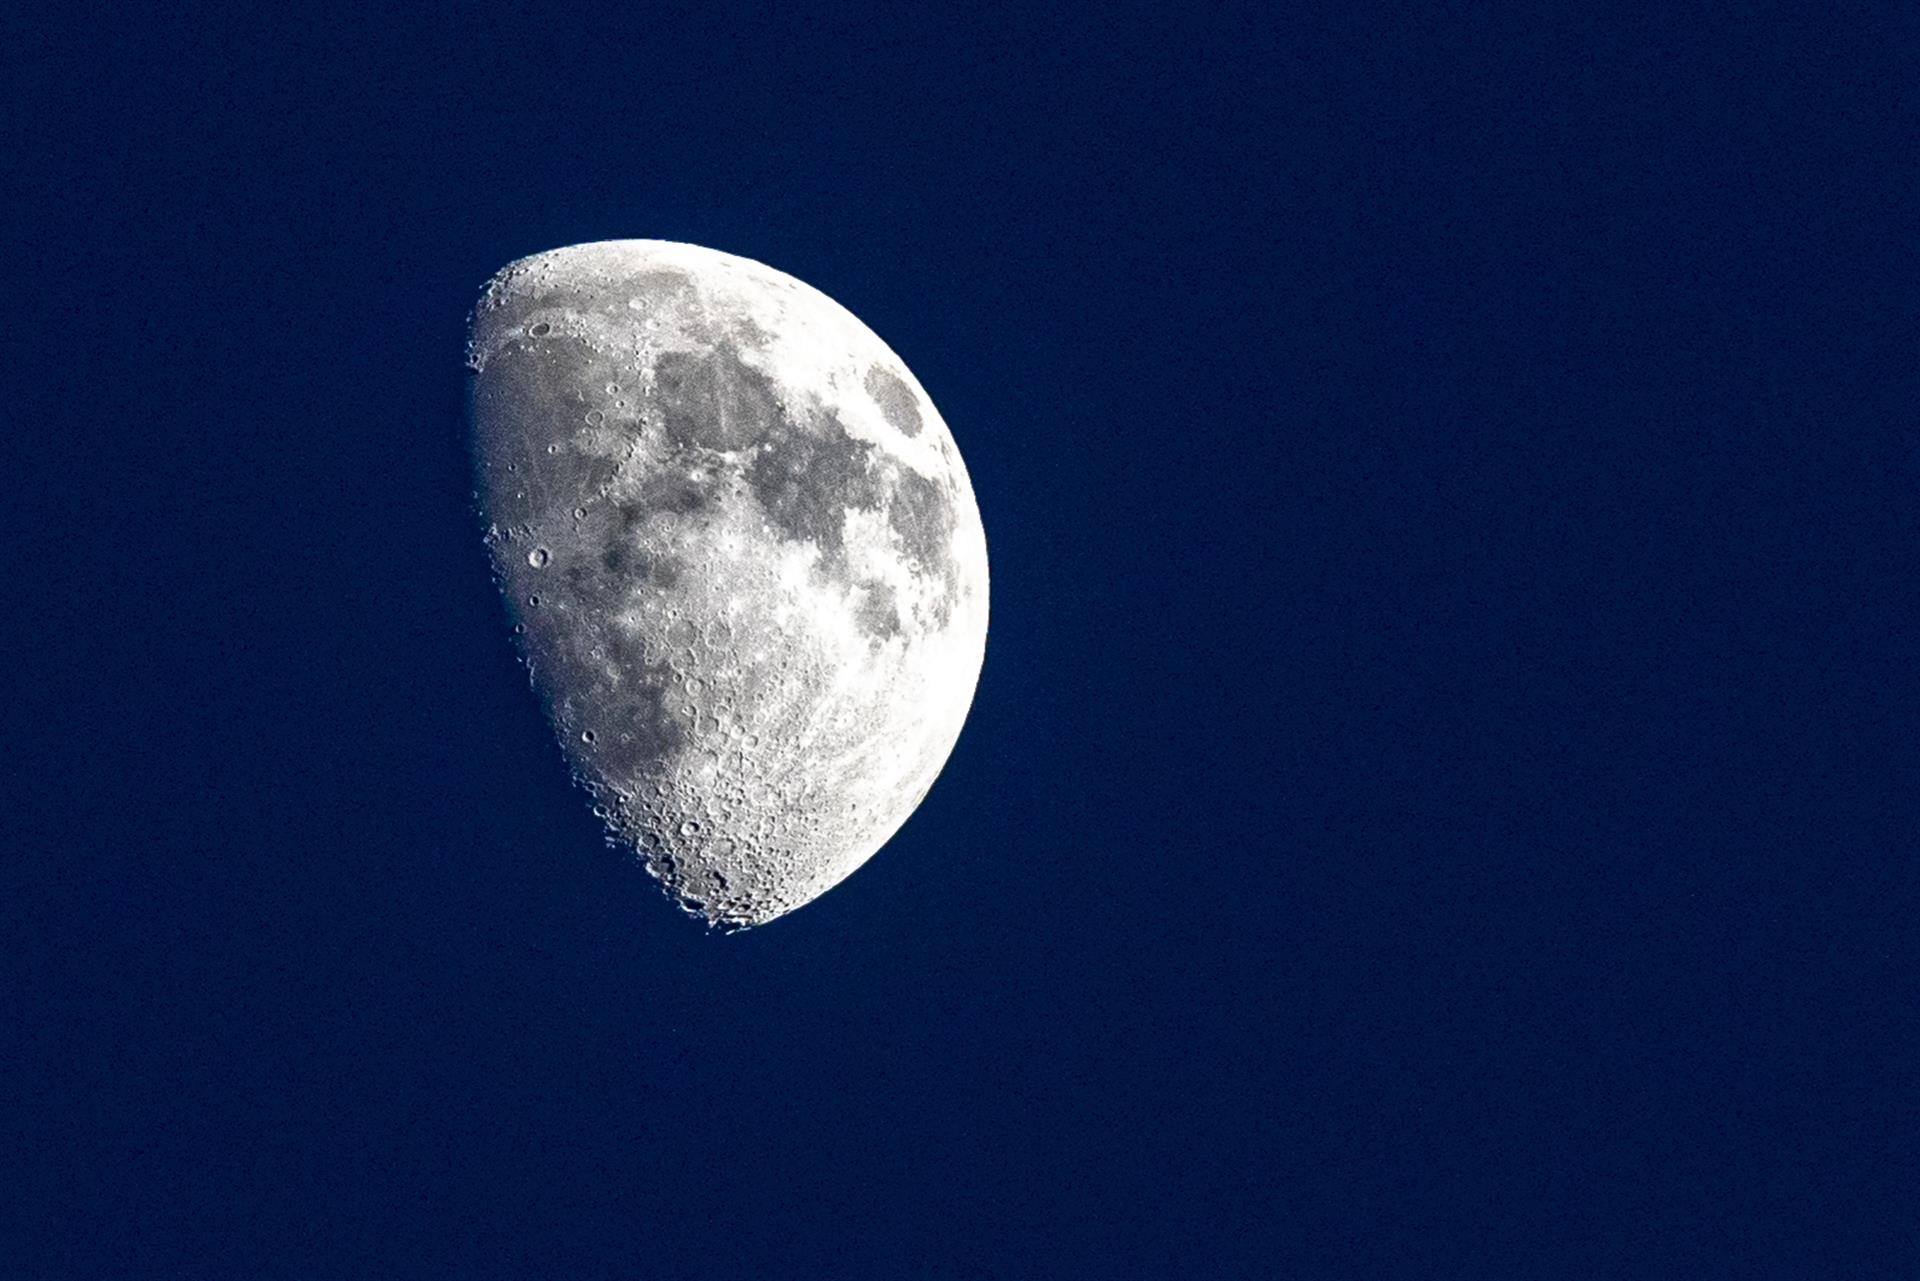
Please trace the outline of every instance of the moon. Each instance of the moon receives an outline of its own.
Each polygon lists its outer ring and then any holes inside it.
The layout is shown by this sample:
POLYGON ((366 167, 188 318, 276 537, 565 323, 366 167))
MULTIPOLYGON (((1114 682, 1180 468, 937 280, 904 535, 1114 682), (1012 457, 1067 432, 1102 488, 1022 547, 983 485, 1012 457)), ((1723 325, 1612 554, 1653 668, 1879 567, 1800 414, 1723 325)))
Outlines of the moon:
POLYGON ((988 618, 987 546, 971 483, 951 434, 917 379, 871 330, 823 293, 761 263, 684 243, 632 240, 575 245, 512 262, 488 283, 470 318, 467 368, 476 499, 523 660, 570 764, 616 844, 633 850, 683 909, 724 930, 760 925, 806 904, 849 876, 895 833, 928 793, 960 734, 982 666, 988 618))

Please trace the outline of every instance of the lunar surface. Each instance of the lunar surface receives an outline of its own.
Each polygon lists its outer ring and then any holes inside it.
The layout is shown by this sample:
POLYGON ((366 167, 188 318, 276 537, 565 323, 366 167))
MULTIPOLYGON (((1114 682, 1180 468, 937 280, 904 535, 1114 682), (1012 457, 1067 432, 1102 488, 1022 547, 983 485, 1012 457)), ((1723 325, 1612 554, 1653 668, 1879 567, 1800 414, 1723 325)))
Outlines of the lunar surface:
POLYGON ((879 338, 826 295, 767 266, 704 248, 655 240, 575 245, 514 262, 489 282, 470 320, 468 359, 474 459, 486 536, 528 669, 573 767, 617 843, 633 849, 683 908, 724 929, 761 924, 809 902, 849 875, 893 835, 927 794, 962 729, 983 658, 988 612, 987 550, 971 484, 949 431, 915 378, 879 338))

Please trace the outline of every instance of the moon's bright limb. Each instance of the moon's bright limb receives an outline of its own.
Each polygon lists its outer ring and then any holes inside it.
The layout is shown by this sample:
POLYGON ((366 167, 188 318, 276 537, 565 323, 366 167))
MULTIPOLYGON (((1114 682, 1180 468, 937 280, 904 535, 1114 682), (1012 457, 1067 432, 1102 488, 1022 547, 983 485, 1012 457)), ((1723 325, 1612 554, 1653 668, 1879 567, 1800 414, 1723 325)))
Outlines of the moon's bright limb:
POLYGON ((691 245, 617 240, 558 249, 510 264, 489 283, 470 320, 469 361, 475 468, 496 571, 517 621, 523 655, 571 761, 618 841, 633 847, 684 908, 726 928, 760 924, 807 903, 853 872, 897 830, 925 795, 956 742, 982 664, 989 602, 985 540, 970 481, 947 428, 912 374, 879 338, 827 296, 765 265, 691 245))

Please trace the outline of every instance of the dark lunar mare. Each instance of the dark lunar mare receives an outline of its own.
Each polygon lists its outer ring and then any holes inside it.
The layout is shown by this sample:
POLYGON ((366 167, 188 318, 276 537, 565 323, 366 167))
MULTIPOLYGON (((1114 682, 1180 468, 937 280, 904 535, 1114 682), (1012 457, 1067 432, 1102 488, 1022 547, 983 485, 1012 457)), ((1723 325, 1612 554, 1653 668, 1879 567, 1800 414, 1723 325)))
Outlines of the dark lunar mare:
POLYGON ((772 381, 742 361, 732 344, 723 344, 709 354, 670 352, 661 354, 654 364, 655 392, 667 438, 675 446, 731 451, 744 450, 789 433, 793 427, 784 415, 772 381))
POLYGON ((939 579, 942 590, 933 597, 934 624, 941 628, 947 624, 959 586, 959 569, 953 558, 952 544, 957 518, 950 495, 944 486, 916 472, 900 468, 889 510, 889 521, 908 555, 923 575, 939 579))
MULTIPOLYGON (((698 522, 722 508, 729 487, 743 480, 780 537, 818 548, 817 573, 861 592, 855 620, 869 636, 882 640, 900 635, 906 625, 893 590, 875 579, 853 584, 842 538, 847 511, 882 509, 916 571, 940 585, 930 596, 930 625, 947 625, 959 579, 950 548, 957 517, 948 490, 853 436, 830 408, 794 414, 770 377, 748 364, 730 340, 703 352, 667 351, 655 359, 651 392, 639 407, 619 408, 639 387, 609 393, 633 377, 551 321, 539 323, 540 336, 514 339, 493 354, 472 403, 489 512, 509 530, 574 511, 573 529, 549 535, 546 565, 531 573, 520 559, 535 549, 524 537, 500 551, 510 594, 523 618, 529 662, 555 669, 577 706, 601 708, 606 725, 630 728, 596 736, 592 755, 618 778, 617 753, 636 763, 681 747, 683 728, 665 709, 666 675, 638 655, 614 651, 635 644, 605 625, 639 586, 670 592, 682 572, 672 558, 646 547, 650 522, 698 522), (635 484, 631 497, 611 507, 606 496, 623 460, 581 452, 580 433, 601 424, 651 441, 624 470, 635 484), (608 666, 624 675, 610 684, 608 666)), ((922 425, 911 389, 892 371, 874 365, 866 374, 866 387, 894 425, 916 433, 922 425)), ((568 708, 551 709, 568 735, 579 731, 568 708)))
POLYGON ((864 593, 863 600, 856 614, 856 622, 867 635, 876 639, 883 640, 900 635, 903 629, 894 590, 887 583, 877 580, 863 580, 860 585, 864 593))
POLYGON ((800 425, 767 444, 750 463, 745 477, 770 521, 789 540, 811 542, 821 550, 823 567, 844 581, 845 571, 842 524, 848 508, 875 509, 884 501, 888 490, 873 465, 874 446, 850 436, 836 415, 823 411, 818 431, 800 425))
POLYGON ((871 366, 864 380, 864 386, 891 425, 909 437, 918 435, 923 425, 917 401, 910 387, 895 373, 881 365, 871 366))

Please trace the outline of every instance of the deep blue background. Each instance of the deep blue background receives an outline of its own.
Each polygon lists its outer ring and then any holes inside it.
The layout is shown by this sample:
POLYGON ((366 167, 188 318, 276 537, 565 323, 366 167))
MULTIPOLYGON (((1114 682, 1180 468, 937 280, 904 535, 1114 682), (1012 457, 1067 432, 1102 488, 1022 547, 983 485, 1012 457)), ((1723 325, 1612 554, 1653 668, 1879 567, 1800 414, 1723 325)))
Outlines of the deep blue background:
POLYGON ((1916 357, 1913 22, 1840 6, 1548 17, 1545 6, 1327 6, 1320 12, 1100 4, 1079 9, 621 11, 618 19, 443 5, 391 22, 43 13, 2 42, 10 308, 3 375, 11 642, 0 921, 0 1272, 21 1276, 1886 1277, 1918 1275, 1916 856, 1916 357), (840 299, 903 355, 947 417, 977 486, 993 559, 993 630, 972 720, 926 805, 866 869, 800 914, 738 937, 706 936, 601 840, 516 668, 471 509, 461 430, 463 313, 490 272, 520 254, 617 236, 684 239, 770 262, 840 299))

